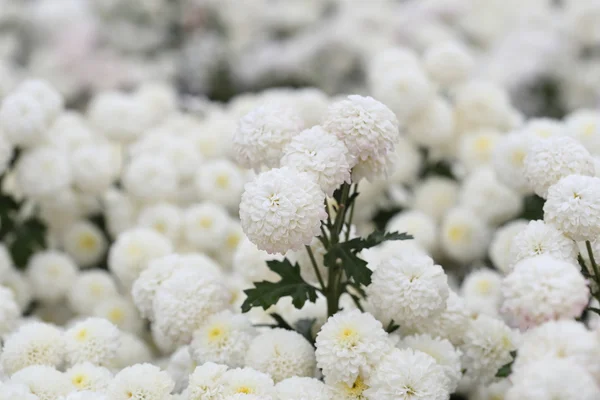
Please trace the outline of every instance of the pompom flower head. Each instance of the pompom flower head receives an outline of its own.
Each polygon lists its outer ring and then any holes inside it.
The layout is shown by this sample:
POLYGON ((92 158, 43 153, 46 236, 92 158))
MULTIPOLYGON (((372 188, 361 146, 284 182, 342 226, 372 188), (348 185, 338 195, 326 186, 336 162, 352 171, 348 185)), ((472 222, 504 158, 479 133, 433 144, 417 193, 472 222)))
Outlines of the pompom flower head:
POLYGON ((305 245, 309 245, 314 237, 319 234, 321 221, 327 216, 323 206, 325 195, 310 175, 284 167, 268 171, 261 174, 252 182, 246 184, 240 207, 240 216, 242 228, 250 240, 260 249, 272 253, 285 253, 290 250, 299 250, 305 245))

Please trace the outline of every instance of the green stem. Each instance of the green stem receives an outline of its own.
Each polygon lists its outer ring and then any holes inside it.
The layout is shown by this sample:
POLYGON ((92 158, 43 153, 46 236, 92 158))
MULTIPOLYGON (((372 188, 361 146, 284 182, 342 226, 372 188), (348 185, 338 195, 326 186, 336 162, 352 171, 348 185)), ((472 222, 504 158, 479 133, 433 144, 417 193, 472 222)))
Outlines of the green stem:
POLYGON ((342 185, 342 194, 340 203, 338 205, 338 209, 335 221, 334 227, 334 231, 336 239, 335 243, 339 243, 339 238, 345 219, 347 208, 347 203, 349 196, 350 186, 347 182, 342 185))
POLYGON ((326 249, 330 248, 329 247, 329 240, 327 235, 324 229, 322 223, 320 227, 322 235, 319 237, 318 237, 319 239, 323 244, 326 249))
POLYGON ((328 317, 333 315, 337 313, 339 309, 339 298, 337 294, 336 284, 339 267, 335 265, 335 267, 329 269, 328 281, 327 292, 327 311, 328 317))
MULTIPOLYGON (((354 214, 356 199, 354 199, 350 207, 350 212, 349 217, 347 223, 347 228, 345 236, 345 241, 348 241, 350 236, 351 227, 354 214)), ((358 191, 358 184, 357 182, 354 186, 353 197, 358 191)))
POLYGON ((318 265, 315 258, 312 250, 310 246, 306 245, 308 246, 305 246, 307 251, 314 270, 319 282, 321 289, 322 292, 325 293, 327 289, 324 283, 323 279, 319 270, 318 265))
POLYGON ((594 279, 600 288, 600 276, 598 268, 598 266, 595 260, 591 243, 588 239, 586 242, 586 247, 594 273, 594 279))

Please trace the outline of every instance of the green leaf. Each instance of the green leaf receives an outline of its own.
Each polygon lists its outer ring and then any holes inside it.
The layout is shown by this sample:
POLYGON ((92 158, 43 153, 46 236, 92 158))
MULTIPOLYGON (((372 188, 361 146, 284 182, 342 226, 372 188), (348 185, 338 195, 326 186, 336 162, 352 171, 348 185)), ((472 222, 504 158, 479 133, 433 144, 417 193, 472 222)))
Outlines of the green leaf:
POLYGON ((400 328, 400 326, 393 321, 395 320, 391 320, 387 328, 386 327, 386 331, 388 334, 394 332, 400 328))
POLYGON ((599 315, 600 315, 600 309, 592 307, 588 307, 587 310, 595 313, 599 315))
POLYGON ((362 250, 374 247, 386 241, 399 240, 410 240, 414 237, 406 233, 377 231, 375 231, 365 238, 356 238, 341 244, 352 249, 353 251, 358 252, 362 251, 362 250))
POLYGON ((261 307, 265 310, 278 302, 280 298, 289 296, 292 297, 292 304, 299 309, 303 307, 307 300, 314 303, 317 299, 317 289, 304 281, 300 274, 300 267, 296 262, 293 266, 287 258, 282 261, 276 260, 267 261, 268 267, 282 278, 277 282, 262 281, 253 283, 255 287, 244 291, 247 297, 242 306, 242 311, 247 312, 253 307, 261 307))
POLYGON ((282 316, 276 313, 271 313, 270 315, 277 323, 276 327, 281 328, 287 330, 294 330, 285 320, 282 316))
POLYGON ((510 353, 513 358, 514 359, 510 362, 501 367, 496 374, 496 377, 503 378, 508 377, 512 372, 512 366, 516 357, 517 353, 516 351, 513 351, 510 353))
POLYGON ((30 258, 37 252, 46 247, 46 234, 47 228, 38 218, 31 218, 26 220, 20 225, 15 226, 13 234, 7 242, 11 256, 16 266, 23 269, 27 264, 30 258))

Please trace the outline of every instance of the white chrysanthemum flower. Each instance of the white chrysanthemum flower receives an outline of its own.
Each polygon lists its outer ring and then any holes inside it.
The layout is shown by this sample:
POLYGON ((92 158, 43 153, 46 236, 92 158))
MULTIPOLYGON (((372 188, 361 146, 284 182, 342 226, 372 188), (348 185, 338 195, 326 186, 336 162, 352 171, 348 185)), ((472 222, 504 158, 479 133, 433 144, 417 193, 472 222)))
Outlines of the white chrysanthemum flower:
POLYGON ((153 122, 152 119, 156 117, 151 114, 150 110, 145 109, 143 102, 138 101, 135 96, 123 93, 115 92, 101 92, 92 98, 87 110, 87 114, 92 125, 101 133, 109 139, 122 143, 129 143, 141 136, 150 126, 153 122))
POLYGON ((148 268, 143 271, 134 283, 131 293, 134 301, 136 305, 143 317, 153 320, 153 302, 156 292, 162 283, 171 277, 175 271, 185 267, 195 269, 209 277, 219 278, 221 274, 219 266, 207 256, 200 254, 191 253, 182 255, 178 254, 174 254, 155 259, 149 262, 148 268))
POLYGON ((64 108, 64 100, 60 92, 53 87, 46 81, 38 79, 27 79, 20 84, 16 89, 17 93, 23 93, 31 95, 41 105, 45 112, 48 121, 53 122, 54 120, 64 108))
POLYGON ((474 171, 483 166, 487 166, 491 164, 494 151, 502 136, 499 132, 492 130, 482 130, 470 134, 462 135, 459 140, 458 147, 458 158, 462 166, 468 171, 474 171))
POLYGON ((208 362, 197 367, 190 376, 187 391, 189 400, 221 400, 223 397, 224 388, 221 381, 222 376, 227 370, 227 366, 208 362))
MULTIPOLYGON (((266 374, 251 368, 237 368, 226 371, 222 377, 223 391, 226 400, 230 396, 239 395, 243 399, 243 395, 256 396, 261 400, 263 395, 267 399, 275 397, 275 393, 274 383, 270 376, 266 374)), ((250 399, 254 400, 251 396, 250 399)))
POLYGON ((340 312, 330 317, 320 330, 316 338, 316 357, 318 367, 322 369, 328 383, 343 382, 351 386, 359 376, 368 377, 372 370, 380 361, 383 356, 388 353, 392 345, 380 322, 371 315, 357 310, 340 312))
POLYGON ((175 343, 186 344, 191 341, 193 332, 201 326, 208 316, 225 309, 229 306, 230 294, 224 285, 212 277, 207 276, 205 272, 192 268, 184 268, 177 271, 169 278, 163 282, 157 290, 153 302, 153 308, 156 326, 162 333, 175 343))
POLYGON ((460 292, 470 313, 475 315, 482 314, 486 314, 492 316, 497 316, 502 298, 501 290, 502 276, 494 270, 484 268, 471 271, 465 278, 461 285, 460 292))
POLYGON ((474 59, 465 46, 458 42, 452 41, 437 44, 428 48, 424 55, 424 67, 431 78, 438 83, 446 87, 455 85, 466 79, 469 75, 474 66, 474 59))
POLYGON ((243 190, 246 178, 240 168, 230 161, 226 159, 217 159, 205 163, 200 166, 195 177, 194 183, 197 193, 202 200, 221 204, 231 210, 237 209, 243 190))
POLYGON ((413 208, 423 212, 433 217, 436 221, 442 218, 446 212, 456 205, 458 198, 459 190, 459 186, 455 181, 443 177, 431 176, 417 183, 414 189, 413 196, 413 208))
MULTIPOLYGON (((69 394, 69 395, 64 398, 64 400, 109 400, 104 393, 98 392, 89 391, 85 390, 87 391, 73 392, 69 394)), ((63 398, 60 398, 60 400, 63 400, 63 398)))
POLYGON ((510 353, 516 349, 516 334, 502 321, 485 315, 481 315, 470 322, 465 332, 464 343, 460 348, 463 354, 462 361, 462 367, 466 370, 465 375, 470 379, 472 379, 482 384, 490 383, 494 378, 498 370, 503 366, 512 361, 512 356, 510 353))
POLYGON ((600 376, 600 339, 597 334, 589 330, 581 323, 570 320, 562 320, 560 321, 550 321, 527 331, 522 338, 517 357, 513 366, 513 371, 518 374, 523 369, 541 359, 568 359, 583 367, 598 380, 600 376))
POLYGON ((369 387, 366 383, 364 379, 359 375, 353 383, 349 384, 342 382, 326 382, 326 386, 331 395, 334 400, 365 400, 366 398, 365 392, 369 387))
MULTIPOLYGON (((411 140, 404 136, 400 136, 395 143, 394 151, 388 154, 389 162, 388 181, 395 184, 414 184, 418 179, 421 168, 423 157, 418 148, 411 140)), ((361 186, 361 197, 363 194, 365 185, 361 186)))
POLYGON ((507 223, 495 231, 491 242, 489 248, 488 254, 494 266, 505 274, 509 272, 512 266, 510 253, 513 245, 514 238, 528 226, 528 221, 522 219, 518 219, 507 223))
POLYGON ((306 377, 292 377, 281 381, 276 384, 275 388, 277 392, 278 399, 283 400, 332 400, 332 398, 327 387, 320 381, 318 379, 306 377))
POLYGON ((292 140, 286 147, 281 162, 281 166, 286 166, 304 172, 311 174, 325 193, 331 197, 335 189, 345 182, 350 182, 350 161, 347 148, 342 141, 332 134, 325 131, 322 127, 317 125, 298 134, 292 140))
POLYGON ((327 216, 323 205, 325 195, 310 175, 285 168, 274 169, 259 175, 254 181, 247 184, 240 205, 240 216, 242 227, 247 236, 260 249, 272 253, 285 253, 290 250, 299 250, 304 245, 309 245, 314 237, 320 234, 321 221, 327 216))
POLYGON ((524 160, 535 140, 531 136, 519 131, 501 137, 493 150, 492 159, 492 164, 498 180, 505 185, 523 194, 529 194, 532 190, 524 173, 524 160))
POLYGON ((234 149, 238 163, 244 167, 259 170, 263 165, 269 168, 277 168, 286 145, 302 130, 303 124, 301 117, 292 109, 280 107, 273 104, 265 104, 253 110, 241 119, 233 138, 234 149))
POLYGON ((105 392, 112 378, 112 374, 109 369, 101 366, 98 366, 88 362, 73 365, 73 366, 65 371, 65 375, 69 378, 74 387, 79 391, 105 392))
POLYGON ((168 199, 175 194, 178 184, 178 178, 177 173, 173 165, 169 159, 159 154, 145 154, 134 158, 125 168, 122 178, 123 186, 127 192, 142 201, 151 202, 168 199))
POLYGON ((540 118, 535 118, 529 119, 523 128, 523 133, 537 139, 547 139, 560 137, 565 135, 564 126, 562 122, 551 118, 542 117, 540 118))
POLYGON ((396 155, 393 151, 382 156, 373 156, 368 157, 364 160, 359 161, 352 169, 352 182, 359 182, 364 179, 370 182, 379 181, 387 177, 389 171, 393 166, 395 161, 396 155))
MULTIPOLYGON (((279 260, 283 257, 278 254, 270 254, 257 248, 256 245, 246 238, 244 238, 235 251, 232 262, 233 271, 238 275, 242 277, 248 282, 254 282, 266 280, 271 281, 277 281, 280 277, 268 268, 266 262, 270 260, 279 260)), ((303 248, 301 251, 307 252, 303 248)))
POLYGON ((17 182, 24 195, 33 198, 46 198, 55 195, 69 187, 71 183, 71 171, 67 155, 60 150, 53 148, 44 146, 40 146, 27 151, 20 157, 16 166, 17 177, 17 182))
POLYGON ((367 72, 368 73, 367 78, 369 83, 386 74, 402 65, 418 68, 420 67, 420 55, 410 48, 401 46, 394 46, 392 47, 388 47, 373 54, 373 56, 368 59, 367 72))
POLYGON ((92 314, 93 316, 105 319, 116 325, 121 330, 137 334, 141 334, 144 328, 144 323, 133 302, 129 297, 121 296, 114 296, 103 300, 94 307, 92 314))
POLYGON ((168 363, 166 370, 169 374, 175 383, 175 387, 173 391, 176 393, 182 392, 188 385, 189 381, 189 377, 194 371, 198 364, 193 360, 189 346, 182 346, 169 357, 168 363))
POLYGON ((9 143, 17 146, 32 147, 38 145, 45 140, 50 123, 46 109, 32 94, 19 91, 11 94, 4 98, 0 107, 0 127, 9 143))
POLYGON ((153 357, 150 349, 144 341, 136 335, 126 332, 122 332, 119 340, 120 344, 114 363, 115 368, 120 369, 136 364, 150 362, 153 357))
POLYGON ((118 291, 116 283, 112 275, 106 271, 95 269, 94 270, 86 271, 79 274, 73 284, 68 294, 68 301, 69 305, 74 311, 83 315, 90 315, 93 311, 97 304, 108 298, 114 297, 118 295, 118 291))
POLYGON ((424 334, 404 337, 397 347, 402 348, 408 348, 422 352, 434 358, 438 364, 442 367, 448 380, 448 391, 453 394, 462 376, 461 365, 461 352, 457 349, 447 339, 437 338, 424 334))
POLYGON ((325 130, 335 135, 344 142, 352 159, 350 165, 354 165, 360 161, 366 161, 370 159, 378 159, 394 150, 394 144, 400 135, 399 130, 399 123, 393 112, 385 105, 371 97, 365 97, 357 95, 352 95, 330 105, 322 125, 325 130))
POLYGON ((481 218, 488 224, 499 225, 515 217, 521 212, 523 200, 519 194, 501 183, 497 180, 495 174, 491 168, 480 168, 467 176, 463 182, 459 201, 461 205, 472 211, 481 218), (494 207, 489 206, 493 203, 494 207))
POLYGON ((228 310, 224 310, 209 317, 193 334, 193 339, 190 346, 193 359, 199 364, 207 362, 212 362, 227 365, 234 368, 244 366, 244 359, 249 346, 256 333, 254 328, 246 316, 239 314, 235 314, 228 310))
POLYGON ((27 322, 11 334, 5 339, 2 353, 0 357, 3 372, 10 375, 24 368, 34 365, 44 365, 54 367, 60 367, 63 362, 65 354, 65 344, 62 331, 52 325, 39 322, 27 322))
POLYGON ((65 340, 67 352, 67 360, 72 365, 89 362, 95 365, 111 367, 113 363, 120 345, 120 334, 119 329, 107 320, 100 318, 88 318, 75 324, 65 332, 65 340))
POLYGON ((581 144, 571 137, 563 136, 537 141, 531 148, 524 160, 524 174, 530 185, 539 196, 546 198, 549 188, 563 178, 575 174, 589 176, 595 176, 595 167, 593 158, 590 154, 581 144))
POLYGON ((9 381, 7 382, 0 382, 0 400, 39 400, 39 397, 32 393, 28 386, 21 384, 13 383, 9 381))
POLYGON ((13 292, 15 299, 21 310, 23 312, 27 309, 33 297, 31 285, 23 273, 17 270, 12 270, 7 273, 2 275, 2 285, 8 288, 13 292))
POLYGON ((82 220, 74 223, 67 229, 63 237, 63 243, 65 251, 71 256, 78 266, 85 268, 93 265, 98 262, 107 250, 107 241, 100 229, 90 222, 82 220))
POLYGON ((9 165, 10 162, 13 156, 14 150, 14 146, 6 138, 4 134, 0 130, 0 174, 4 174, 9 165))
POLYGON ((293 331, 281 329, 271 329, 260 334, 252 340, 248 348, 245 358, 245 365, 255 369, 269 374, 275 382, 279 382, 285 379, 295 376, 304 376, 313 377, 316 369, 316 363, 314 350, 311 344, 301 335, 293 331))
POLYGON ((70 155, 70 163, 72 171, 73 183, 77 188, 86 193, 93 194, 100 194, 107 190, 113 182, 118 176, 120 164, 114 148, 109 144, 95 142, 91 142, 77 147, 70 155))
POLYGON ((580 316, 587 305, 589 294, 589 288, 586 280, 579 271, 577 266, 569 262, 547 255, 542 255, 522 260, 516 264, 513 270, 504 280, 502 290, 504 300, 501 311, 506 314, 513 324, 523 329, 540 324, 549 320, 574 318, 580 316))
POLYGON ((505 89, 491 82, 485 81, 473 80, 465 83, 458 88, 455 95, 455 116, 457 124, 457 128, 459 132, 474 132, 481 129, 496 129, 503 130, 512 128, 515 123, 515 110, 511 107, 509 96, 505 89))
POLYGON ((406 253, 385 260, 378 266, 373 274, 371 283, 367 288, 369 302, 376 310, 376 314, 385 321, 393 320, 400 325, 417 325, 422 321, 429 318, 434 318, 445 309, 449 291, 446 275, 440 265, 435 265, 433 260, 428 256, 406 253))
MULTIPOLYGON (((378 77, 371 80, 370 88, 373 95, 392 110, 399 119, 405 120, 424 107, 434 98, 436 92, 435 87, 426 74, 418 64, 413 62, 396 64, 396 68, 389 69, 378 77)), ((372 71, 369 75, 374 75, 372 71)))
POLYGON ((27 274, 36 298, 48 302, 57 302, 63 299, 73 284, 77 276, 77 267, 68 256, 60 252, 52 250, 48 250, 35 254, 30 260, 27 267, 27 274))
POLYGON ((117 237, 120 234, 135 226, 139 209, 139 204, 134 198, 123 191, 113 188, 111 188, 103 195, 102 200, 106 222, 107 229, 113 239, 117 237))
POLYGON ((506 400, 542 400, 553 399, 576 400, 594 400, 600 398, 600 388, 592 376, 584 370, 582 366, 570 360, 562 359, 543 359, 529 365, 522 371, 512 376, 513 385, 506 393, 506 400))
POLYGON ((490 234, 489 229, 484 222, 471 211, 463 207, 458 207, 449 211, 444 218, 442 222, 440 243, 442 248, 448 256, 457 261, 464 263, 472 262, 483 257, 486 252, 490 234))
POLYGON ((462 298, 450 289, 445 310, 435 317, 426 320, 414 326, 401 326, 400 328, 403 334, 429 334, 434 337, 446 338, 456 346, 462 344, 465 332, 467 328, 469 320, 469 315, 465 304, 462 298))
POLYGON ((181 230, 183 222, 183 214, 180 208, 170 203, 160 203, 149 205, 140 210, 138 217, 138 225, 139 227, 152 229, 165 236, 172 242, 178 241, 181 235, 181 230))
POLYGON ((226 211, 222 206, 215 203, 204 202, 195 204, 186 210, 184 214, 183 231, 184 236, 187 242, 195 248, 203 251, 218 250, 217 246, 221 244, 225 236, 227 224, 230 218, 226 211))
POLYGON ((519 233, 515 235, 510 247, 510 255, 509 262, 510 270, 517 263, 522 260, 544 254, 549 255, 557 259, 573 263, 577 263, 578 249, 576 243, 567 237, 559 230, 553 226, 540 220, 530 221, 519 233))
POLYGON ((408 210, 397 214, 389 220, 386 226, 386 231, 393 232, 404 232, 410 234, 418 245, 430 254, 433 254, 437 249, 438 244, 437 240, 438 236, 436 221, 430 216, 420 211, 414 210, 408 210))
POLYGON ((544 221, 553 226, 575 241, 594 240, 600 236, 600 178, 577 175, 572 175, 564 178, 549 188, 547 201, 544 205, 544 221))
POLYGON ((3 336, 13 331, 15 327, 16 327, 21 316, 21 311, 19 306, 12 291, 4 286, 0 285, 0 336, 3 336))
POLYGON ((454 116, 452 108, 448 101, 438 95, 423 108, 419 110, 410 117, 407 122, 407 135, 417 144, 433 149, 441 149, 454 139, 454 116))
POLYGON ((172 253, 172 246, 169 240, 162 235, 150 229, 140 228, 127 231, 119 235, 110 248, 108 259, 108 265, 110 270, 117 278, 123 287, 130 288, 141 272, 146 269, 149 261, 166 255, 172 253))
POLYGON ((438 364, 434 358, 423 352, 410 349, 394 349, 385 356, 378 364, 369 380, 370 388, 365 391, 366 397, 370 399, 387 400, 406 400, 421 399, 444 400, 449 398, 449 380, 442 366, 438 364))
POLYGON ((138 364, 121 370, 114 378, 110 384, 107 392, 108 396, 111 400, 129 400, 133 399, 156 400, 162 400, 169 398, 170 394, 174 387, 174 383, 167 372, 161 371, 158 367, 148 364, 138 364))
POLYGON ((75 389, 66 375, 52 367, 43 365, 33 365, 16 372, 11 378, 10 382, 27 386, 31 392, 41 400, 57 400, 64 396, 66 396, 75 389))
POLYGON ((597 110, 587 109, 583 109, 574 111, 566 117, 566 130, 567 134, 577 139, 592 154, 596 156, 600 155, 600 115, 597 110))
POLYGON ((71 152, 81 146, 87 145, 94 141, 94 133, 83 115, 76 111, 68 110, 61 113, 52 124, 47 134, 50 142, 60 148, 66 149, 71 152))

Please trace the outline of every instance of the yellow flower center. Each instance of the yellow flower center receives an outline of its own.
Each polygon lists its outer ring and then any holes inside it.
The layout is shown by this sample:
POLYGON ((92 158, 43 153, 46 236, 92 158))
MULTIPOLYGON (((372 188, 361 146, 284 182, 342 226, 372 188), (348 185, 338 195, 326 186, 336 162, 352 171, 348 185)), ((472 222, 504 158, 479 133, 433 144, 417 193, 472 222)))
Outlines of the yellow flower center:
POLYGON ((216 178, 215 180, 216 186, 222 189, 227 189, 229 186, 230 181, 228 176, 224 174, 219 174, 216 178))
POLYGON ((166 232, 167 228, 166 224, 162 221, 158 221, 153 224, 154 229, 160 233, 164 233, 163 234, 166 232))
POLYGON ((137 257, 141 256, 142 252, 142 251, 141 247, 136 244, 130 244, 127 248, 127 253, 132 257, 137 257))
POLYGON ((491 148, 492 143, 490 138, 486 137, 480 137, 475 140, 474 146, 475 148, 478 152, 488 152, 491 148))
POLYGON ((489 294, 491 290, 492 286, 491 282, 488 280, 482 280, 484 279, 480 280, 476 283, 476 287, 477 291, 481 294, 489 294))
POLYGON ((226 246, 231 249, 233 249, 237 247, 241 239, 241 235, 240 234, 236 232, 231 234, 227 236, 226 242, 226 246))
POLYGON ((213 223, 213 222, 212 218, 206 216, 199 219, 199 226, 205 229, 208 229, 212 227, 213 223))
POLYGON ((592 136, 596 131, 596 124, 594 123, 587 123, 583 129, 583 135, 586 136, 592 136))
POLYGON ((84 329, 80 329, 75 335, 75 339, 80 342, 84 341, 88 337, 88 333, 87 329, 83 328, 84 329))
POLYGON ((512 157, 512 163, 517 166, 522 166, 524 162, 524 157, 525 159, 526 153, 522 150, 517 150, 513 152, 512 157))
POLYGON ((220 326, 216 326, 209 329, 208 333, 208 337, 210 341, 215 341, 219 339, 224 336, 225 330, 220 326))
POLYGON ((94 296, 101 296, 104 292, 104 287, 101 285, 97 283, 94 283, 90 285, 90 293, 94 296))
POLYGON ((81 388, 85 386, 87 380, 86 380, 84 375, 80 374, 76 374, 72 379, 72 382, 76 387, 81 388))
POLYGON ((354 396, 358 396, 362 394, 367 388, 367 386, 364 382, 362 378, 360 376, 356 378, 356 379, 352 386, 347 386, 346 388, 346 392, 354 396))
POLYGON ((458 225, 451 227, 448 232, 448 237, 454 242, 458 242, 463 240, 467 237, 468 233, 468 229, 465 226, 461 225, 458 225))
POLYGON ((79 247, 84 250, 90 251, 94 250, 97 246, 97 242, 96 237, 89 233, 85 233, 80 236, 78 243, 79 247))
POLYGON ((246 386, 241 386, 237 388, 236 393, 251 394, 253 394, 253 390, 250 387, 246 386))
POLYGON ((112 322, 116 324, 120 323, 124 320, 125 314, 123 310, 119 308, 113 308, 108 314, 108 319, 112 322))
POLYGON ((358 332, 354 329, 350 327, 346 327, 340 332, 339 337, 340 341, 344 344, 351 346, 355 346, 358 341, 359 337, 358 332))

